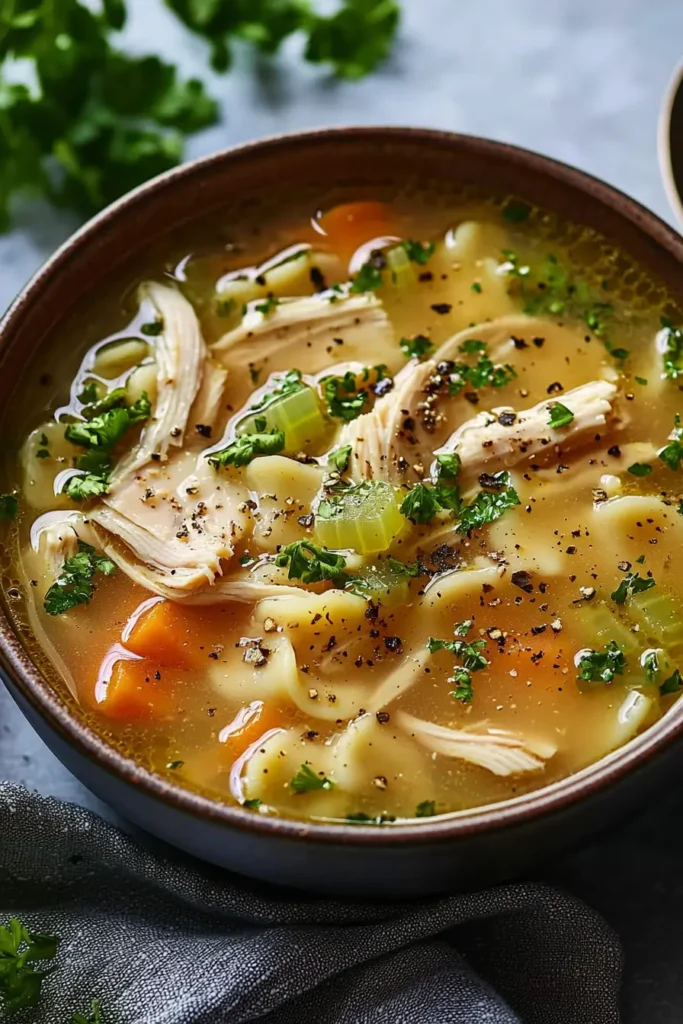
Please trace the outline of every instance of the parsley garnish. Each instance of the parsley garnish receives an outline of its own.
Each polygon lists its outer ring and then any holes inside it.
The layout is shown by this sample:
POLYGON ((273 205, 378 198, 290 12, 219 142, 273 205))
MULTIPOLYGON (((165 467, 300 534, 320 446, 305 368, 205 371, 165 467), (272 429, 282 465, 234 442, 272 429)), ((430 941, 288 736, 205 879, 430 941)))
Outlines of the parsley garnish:
POLYGON ((402 337, 399 343, 400 347, 407 357, 421 359, 428 355, 433 351, 434 347, 433 343, 425 335, 417 334, 410 338, 402 337))
POLYGON ((652 471, 652 466, 646 463, 635 463, 627 468, 628 472, 637 477, 643 477, 649 475, 652 471))
POLYGON ((418 818, 421 817, 427 817, 436 815, 436 805, 435 801, 426 800, 419 803, 416 808, 414 816, 418 818))
POLYGON ((348 814, 344 820, 349 823, 375 825, 377 826, 392 823, 396 820, 395 816, 382 813, 372 816, 362 812, 348 814))
POLYGON ((675 471, 679 469, 683 460, 683 445, 681 441, 683 438, 683 430, 680 415, 676 413, 674 426, 670 438, 669 443, 658 451, 658 458, 667 465, 670 470, 675 471))
POLYGON ((344 473, 348 467, 352 449, 352 445, 345 445, 334 449, 328 454, 328 466, 336 470, 340 473, 344 473))
POLYGON ((242 806, 246 808, 256 810, 260 808, 262 801, 258 798, 249 798, 251 799, 246 799, 242 802, 242 806))
POLYGON ((433 254, 435 250, 435 243, 424 244, 413 240, 407 239, 400 243, 407 255, 410 261, 422 266, 426 265, 433 254))
POLYGON ((477 294, 481 294, 483 290, 482 285, 478 282, 474 282, 471 286, 471 290, 475 293, 477 294))
POLYGON ((427 644, 429 651, 433 654, 441 650, 446 650, 461 660, 462 664, 455 666, 453 674, 448 681, 455 684, 455 688, 450 695, 462 703, 470 703, 473 696, 471 673, 485 668, 488 664, 488 660, 482 652, 486 646, 486 640, 468 641, 464 638, 472 627, 472 620, 466 620, 454 626, 454 633, 458 639, 454 640, 441 640, 430 637, 427 644))
POLYGON ((425 525, 431 522, 441 507, 436 497, 434 489, 423 483, 418 483, 412 487, 404 499, 400 507, 400 511, 403 515, 414 523, 420 525, 425 525))
POLYGON ((451 692, 451 696, 455 699, 463 703, 471 703, 473 696, 473 690, 471 676, 467 669, 460 667, 456 667, 450 680, 456 684, 455 689, 451 692))
POLYGON ((145 391, 131 406, 125 405, 126 390, 118 387, 102 399, 84 408, 83 412, 87 419, 67 426, 65 430, 65 438, 72 443, 88 449, 86 453, 77 457, 75 465, 82 473, 69 477, 62 490, 73 500, 79 502, 92 499, 108 492, 109 476, 112 466, 111 451, 130 428, 144 421, 151 414, 151 404, 145 391))
POLYGON ((494 491, 482 490, 469 505, 460 508, 457 531, 462 534, 469 534, 472 530, 480 528, 497 520, 509 509, 521 503, 514 487, 509 484, 509 475, 505 470, 503 474, 496 474, 500 479, 496 486, 501 488, 494 491))
POLYGON ((51 615, 59 615, 78 605, 89 603, 94 594, 95 588, 93 578, 97 571, 107 576, 113 575, 116 567, 110 559, 96 554, 95 548, 79 540, 79 552, 66 560, 60 574, 45 595, 44 604, 45 611, 51 615))
POLYGON ((251 462, 255 457, 263 455, 273 455, 283 450, 285 446, 285 435, 283 431, 275 429, 269 431, 265 431, 266 419, 260 417, 255 420, 256 431, 252 433, 245 433, 240 435, 232 442, 223 449, 210 453, 207 457, 210 465, 217 469, 229 466, 241 467, 251 462))
POLYGON ((531 212, 531 208, 528 204, 518 200, 510 200, 505 205, 502 210, 503 217, 509 222, 514 224, 521 223, 527 220, 531 212))
POLYGON ((249 407, 252 411, 258 411, 269 405, 276 399, 303 390, 306 386, 302 380, 302 373, 297 368, 286 372, 283 377, 277 379, 274 387, 249 407))
POLYGON ((278 567, 288 566, 288 579, 301 579, 303 583, 316 583, 325 580, 330 580, 338 584, 347 582, 347 578, 345 572, 346 560, 343 555, 318 546, 306 539, 289 544, 276 556, 275 563, 278 567))
POLYGON ((363 293, 377 290, 383 285, 382 270, 386 268, 386 258, 382 250, 373 250, 369 258, 361 267, 354 277, 350 287, 350 292, 355 293, 363 293))
POLYGON ((675 669, 672 675, 662 683, 659 689, 660 694, 663 696, 680 692, 683 687, 683 678, 679 670, 675 669))
POLYGON ((101 1015, 101 1005, 99 999, 94 999, 91 1004, 90 1010, 87 1016, 77 1013, 72 1016, 70 1024, 103 1024, 103 1019, 101 1015))
POLYGON ((647 680, 651 683, 655 681, 659 671, 659 664, 658 651, 653 649, 646 652, 641 659, 641 665, 645 673, 647 680))
POLYGON ((143 324, 140 328, 141 333, 146 336, 155 337, 160 335, 164 329, 164 322, 162 318, 157 318, 154 320, 143 324))
POLYGON ((683 328, 674 325, 670 319, 662 317, 660 322, 666 346, 663 356, 663 377, 670 379, 677 379, 683 372, 683 328))
POLYGON ((0 521, 10 521, 16 516, 18 509, 18 499, 14 494, 8 493, 0 494, 0 521))
POLYGON ((421 575, 423 571, 421 566, 418 561, 411 563, 405 563, 390 555, 387 559, 387 564, 393 574, 398 577, 417 578, 421 575))
MULTIPOLYGON (((348 370, 343 376, 332 376, 324 378, 321 382, 323 398, 326 404, 329 415, 347 422, 354 420, 364 412, 369 399, 369 392, 358 386, 356 375, 348 370)), ((384 366, 377 366, 372 368, 375 373, 377 381, 384 379, 386 375, 384 366)), ((370 368, 366 367, 363 372, 363 381, 367 382, 370 377, 370 368)))
POLYGON ((42 983, 55 968, 36 969, 35 963, 39 961, 52 961, 56 956, 59 941, 58 937, 29 932, 23 923, 15 918, 11 918, 6 926, 0 926, 0 998, 5 1014, 9 1015, 24 1008, 36 1006, 40 999, 42 983))
POLYGON ((461 467, 461 457, 456 453, 437 453, 435 457, 437 465, 438 480, 445 479, 454 480, 458 478, 461 467))
POLYGON ((291 788, 297 793, 301 793, 319 790, 329 790, 334 787, 334 783, 323 775, 318 775, 310 768, 308 764, 302 764, 300 769, 292 779, 290 783, 291 788))
POLYGON ((99 397, 99 393, 97 385, 94 381, 90 381, 85 384, 81 392, 77 396, 78 401, 84 405, 95 403, 99 397))
POLYGON ((593 650, 586 650, 579 652, 577 664, 578 672, 577 679, 582 681, 611 683, 616 674, 623 674, 626 664, 626 660, 618 644, 612 640, 607 643, 603 651, 593 650))
POLYGON ((611 593, 611 598, 617 605, 623 605, 628 597, 644 592, 655 586, 655 581, 652 577, 642 578, 638 572, 633 573, 628 573, 620 582, 616 590, 611 593))
POLYGON ((574 418, 574 413, 564 405, 558 402, 554 402, 549 410, 549 414, 548 425, 553 429, 557 429, 570 425, 574 418))
POLYGON ((276 309, 279 304, 279 299, 274 296, 275 295, 269 294, 265 300, 259 303, 255 304, 254 309, 265 317, 269 315, 276 309))

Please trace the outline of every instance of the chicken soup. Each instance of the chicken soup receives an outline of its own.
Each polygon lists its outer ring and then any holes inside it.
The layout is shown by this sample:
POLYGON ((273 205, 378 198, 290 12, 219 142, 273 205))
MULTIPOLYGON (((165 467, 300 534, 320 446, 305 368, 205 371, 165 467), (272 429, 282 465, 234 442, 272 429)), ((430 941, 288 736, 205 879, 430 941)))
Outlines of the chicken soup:
POLYGON ((664 715, 681 690, 683 582, 674 568, 683 533, 682 328, 662 289, 602 239, 515 200, 421 207, 372 199, 347 202, 238 236, 234 244, 150 257, 143 275, 133 271, 74 327, 60 328, 22 382, 2 433, 23 432, 6 464, 1 506, 5 599, 51 681, 108 741, 150 769, 218 799, 237 803, 257 814, 387 825, 504 800, 560 780, 618 748, 664 715))

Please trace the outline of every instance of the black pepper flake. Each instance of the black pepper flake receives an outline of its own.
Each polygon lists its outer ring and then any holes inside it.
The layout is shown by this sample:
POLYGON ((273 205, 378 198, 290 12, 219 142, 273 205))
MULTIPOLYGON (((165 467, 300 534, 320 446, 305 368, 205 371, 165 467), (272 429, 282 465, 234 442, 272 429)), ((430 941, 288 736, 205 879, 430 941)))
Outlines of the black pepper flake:
POLYGON ((209 658, 213 660, 218 660, 219 656, 217 652, 211 651, 208 655, 209 658))
POLYGON ((161 455, 158 453, 152 453, 150 457, 152 461, 161 461, 161 455))
POLYGON ((437 303, 431 305, 431 309, 435 312, 440 315, 446 315, 452 311, 452 305, 448 303, 437 303))
POLYGON ((495 475, 484 472, 479 475, 478 480, 481 487, 499 491, 505 486, 505 478, 504 474, 495 475))
POLYGON ((547 393, 552 394, 564 391, 564 386, 559 382, 557 381, 550 384, 547 388, 547 393))
POLYGON ((195 426, 195 429, 199 435, 207 439, 211 437, 212 433, 212 428, 210 425, 197 423, 195 426))
POLYGON ((401 652, 403 642, 401 638, 396 636, 385 636, 384 643, 387 650, 391 652, 401 652))
POLYGON ((625 560, 618 563, 618 569, 623 572, 628 572, 631 568, 631 563, 625 560))
POLYGON ((545 339, 542 337, 534 337, 532 340, 533 344, 538 348, 541 348, 545 342, 545 339))
POLYGON ((431 271, 424 271, 419 274, 419 278, 418 278, 420 282, 427 282, 432 281, 434 276, 431 271))
POLYGON ((154 674, 154 679, 158 681, 161 680, 161 674, 159 670, 156 670, 154 674))
POLYGON ((207 708, 206 714, 210 717, 214 717, 217 709, 215 708, 207 708))
POLYGON ((535 636, 539 635, 545 632, 548 626, 544 624, 543 625, 535 626, 531 628, 531 634, 535 636))
POLYGON ((374 604, 370 602, 364 613, 366 619, 373 621, 378 619, 379 612, 379 606, 374 604))
POLYGON ((506 427, 514 425, 517 419, 517 415, 514 411, 510 410, 505 410, 499 414, 498 419, 499 424, 506 427))
POLYGON ((519 570, 512 573, 511 578, 511 583, 528 593, 530 593, 534 590, 531 573, 525 570, 519 570))
POLYGON ((378 711, 376 714, 376 718, 379 724, 387 724, 390 720, 390 713, 386 711, 378 711))
POLYGON ((255 283, 262 287, 264 287, 267 283, 265 276, 262 274, 260 274, 255 277, 255 283))
POLYGON ((315 518, 313 513, 308 513, 298 517, 297 521, 299 525, 305 528, 311 528, 314 524, 315 518))
POLYGON ((608 450, 608 454, 613 457, 621 457, 621 450, 619 445, 612 445, 608 450))
POLYGON ((566 552, 567 554, 572 555, 576 553, 577 549, 575 545, 571 545, 567 547, 566 552))
POLYGON ((301 736, 302 739, 311 741, 316 739, 320 733, 312 729, 308 729, 303 732, 301 736))
POLYGON ((464 392, 463 397, 471 404, 475 405, 479 403, 479 395, 475 392, 464 392))
POLYGON ((510 340, 511 340, 516 350, 522 350, 528 348, 528 343, 522 338, 511 336, 510 340))

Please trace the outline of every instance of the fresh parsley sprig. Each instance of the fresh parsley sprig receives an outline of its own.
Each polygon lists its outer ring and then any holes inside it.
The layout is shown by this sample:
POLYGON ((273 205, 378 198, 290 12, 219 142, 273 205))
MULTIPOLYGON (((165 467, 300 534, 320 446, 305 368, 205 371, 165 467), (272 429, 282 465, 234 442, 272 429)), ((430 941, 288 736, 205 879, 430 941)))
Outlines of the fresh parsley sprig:
POLYGON ((454 626, 455 640, 443 640, 430 637, 427 646, 431 654, 446 650, 461 661, 462 665, 456 665, 449 681, 455 684, 455 688, 450 695, 462 703, 470 703, 473 697, 473 690, 471 674, 486 667, 489 663, 483 652, 486 647, 486 641, 482 639, 468 642, 465 638, 472 627, 472 620, 466 620, 454 626))
POLYGON ((521 503, 515 488, 510 483, 510 477, 506 470, 496 475, 496 490, 481 490, 469 505, 463 506, 458 513, 459 519, 456 529, 458 533, 469 535, 474 529, 478 529, 497 520, 509 509, 521 503))
POLYGON ((9 1015, 26 1008, 36 1006, 40 999, 43 981, 54 971, 54 967, 39 967, 35 965, 54 960, 57 954, 59 939, 53 936, 30 932, 20 920, 13 918, 4 926, 0 926, 0 1003, 6 1014, 9 1015))
POLYGON ((291 788, 297 794, 319 790, 330 790, 334 787, 334 783, 323 774, 316 774, 308 764, 302 764, 298 772, 292 779, 290 783, 291 788))
POLYGON ((577 680, 590 683, 611 683, 617 674, 623 674, 627 664, 625 656, 616 641, 610 640, 601 651, 588 649, 578 652, 576 665, 578 669, 577 680))
POLYGON ((255 420, 256 432, 239 435, 236 439, 221 450, 212 452, 207 457, 210 465, 217 469, 229 466, 241 467, 251 462, 256 456, 277 454, 285 448, 285 435, 282 430, 274 429, 266 432, 266 419, 260 417, 255 420))
POLYGON ((680 415, 676 413, 675 418, 674 427, 669 437, 669 443, 658 451, 658 457, 670 470, 675 471, 680 469, 683 458, 683 428, 680 415))
POLYGON ((275 564, 279 567, 288 567, 288 579, 300 579, 304 583, 315 583, 328 580, 338 585, 344 585, 349 579, 345 572, 346 558, 337 552, 327 550, 307 540, 300 540, 287 545, 275 558, 275 564))
POLYGON ((629 597, 647 591, 656 585, 655 579, 651 577, 641 577, 638 572, 633 573, 629 572, 620 582, 617 588, 611 594, 611 598, 617 605, 623 605, 629 597))
POLYGON ((109 559, 96 553, 94 547, 80 541, 78 553, 66 560, 60 574, 45 595, 44 604, 45 611, 51 615, 59 615, 79 605, 89 603, 94 594, 95 588, 93 578, 97 572, 109 577, 115 570, 115 564, 109 559))

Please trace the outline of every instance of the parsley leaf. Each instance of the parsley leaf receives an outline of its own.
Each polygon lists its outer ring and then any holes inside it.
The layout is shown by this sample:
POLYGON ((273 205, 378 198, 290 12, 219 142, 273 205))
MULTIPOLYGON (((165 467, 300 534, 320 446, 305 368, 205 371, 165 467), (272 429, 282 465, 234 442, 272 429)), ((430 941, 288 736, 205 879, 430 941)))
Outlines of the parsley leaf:
POLYGON ((554 402, 549 410, 549 414, 548 425, 553 429, 558 429, 569 425, 574 419, 574 413, 564 405, 558 402, 554 402))
POLYGON ((297 368, 286 372, 282 378, 276 378, 275 386, 249 407, 251 410, 258 411, 270 405, 274 400, 299 391, 304 389, 306 385, 302 382, 302 373, 297 368))
POLYGON ((436 815, 436 805, 435 801, 426 800, 419 803, 416 808, 414 816, 418 818, 421 817, 427 817, 436 815))
POLYGON ((683 328, 674 325, 670 319, 662 317, 660 322, 662 339, 664 343, 663 362, 663 377, 674 380, 683 374, 683 328))
POLYGON ((268 316, 277 308, 280 300, 271 293, 265 300, 255 305, 254 309, 258 312, 262 313, 264 317, 268 316))
POLYGON ((506 471, 503 475, 497 474, 503 483, 502 487, 494 492, 485 490, 481 491, 470 504, 461 508, 456 532, 469 535, 472 530, 480 528, 497 520, 509 509, 521 503, 514 487, 509 484, 509 475, 506 471))
POLYGON ((525 222, 528 218, 531 212, 531 208, 528 204, 518 200, 509 200, 505 205, 502 210, 503 217, 510 223, 516 224, 525 222))
POLYGON ((275 558, 275 564, 279 567, 288 566, 288 579, 301 579, 303 583, 314 583, 329 579, 337 584, 346 582, 346 575, 344 571, 346 564, 346 559, 343 555, 318 546, 307 540, 300 540, 287 545, 275 558))
POLYGON ((456 665, 452 675, 448 681, 456 685, 450 695, 462 703, 470 703, 473 697, 473 691, 471 673, 485 668, 488 664, 488 660, 482 652, 486 646, 486 640, 468 641, 464 639, 472 626, 472 620, 466 620, 454 626, 454 633, 458 639, 452 640, 441 640, 430 637, 427 645, 430 653, 434 654, 441 650, 446 650, 461 660, 462 665, 456 665))
POLYGON ((363 812, 349 813, 344 820, 349 823, 357 824, 382 825, 392 823, 396 820, 394 816, 383 813, 373 816, 371 816, 363 812))
POLYGON ((331 468, 336 469, 339 473, 343 473, 347 470, 352 450, 352 445, 348 444, 334 449, 329 453, 328 460, 328 464, 331 468))
POLYGON ((435 457, 437 465, 437 472, 439 480, 443 479, 456 480, 459 475, 461 467, 461 457, 456 453, 447 452, 443 453, 436 453, 435 457))
POLYGON ((578 672, 577 679, 581 681, 611 683, 616 674, 623 674, 627 663, 622 651, 617 643, 613 640, 607 643, 603 651, 593 650, 587 650, 580 651, 577 657, 577 664, 578 672))
POLYGON ((99 999, 94 999, 91 1004, 90 1010, 87 1016, 79 1013, 74 1014, 71 1019, 70 1024, 103 1024, 103 1019, 101 1013, 101 1005, 99 999))
POLYGON ((382 250, 372 250, 369 258, 361 267, 354 277, 351 284, 350 289, 350 293, 363 293, 377 290, 383 285, 382 271, 386 268, 387 264, 386 257, 382 250))
POLYGON ((659 650, 651 649, 644 653, 641 659, 641 665, 645 673, 647 680, 651 683, 655 681, 659 672, 659 650))
POLYGON ((261 807, 262 801, 258 798, 250 798, 246 799, 242 802, 242 806, 249 809, 257 810, 261 807))
POLYGON ((672 675, 661 684, 659 691, 661 696, 678 693, 683 689, 683 678, 679 670, 675 669, 672 675))
POLYGON ((433 343, 425 335, 417 334, 410 338, 402 337, 399 343, 400 347, 407 357, 421 359, 428 355, 433 351, 434 347, 433 343))
POLYGON ((323 775, 318 775, 312 770, 308 764, 302 764, 300 769, 292 779, 290 783, 291 788, 297 793, 301 793, 319 790, 330 790, 335 787, 333 782, 323 775))
POLYGON ((98 572, 109 577, 115 570, 115 564, 109 559, 103 556, 97 555, 93 547, 83 542, 79 542, 77 554, 67 559, 56 581, 47 591, 44 601, 45 611, 51 615, 59 615, 79 605, 89 603, 94 594, 95 588, 93 578, 98 572))
POLYGON ((18 499, 14 494, 8 493, 0 494, 0 521, 10 521, 16 516, 18 509, 18 499))
POLYGON ((637 477, 643 477, 649 475, 652 471, 652 466, 646 463, 635 463, 627 468, 628 472, 637 477))
POLYGON ((217 469, 229 466, 241 467, 251 462, 256 456, 277 454, 285 448, 285 435, 283 431, 276 429, 267 432, 264 430, 266 423, 265 419, 258 418, 255 425, 259 428, 256 432, 241 434, 223 449, 213 452, 206 456, 210 465, 217 469))
POLYGON ((611 593, 611 598, 617 605, 623 605, 628 597, 648 590, 655 586, 655 580, 650 577, 642 578, 638 572, 633 573, 628 573, 620 582, 616 590, 611 593))
POLYGON ((399 510, 403 515, 414 523, 420 525, 425 525, 432 521, 441 507, 433 489, 422 483, 414 485, 403 500, 399 510))
POLYGON ((422 266, 426 265, 431 257, 434 253, 436 248, 434 243, 424 244, 414 240, 406 239, 400 243, 410 261, 422 266))
POLYGON ((34 966, 37 961, 50 961, 56 957, 59 940, 58 937, 29 932, 23 923, 15 918, 11 918, 5 926, 0 926, 0 1003, 7 1015, 28 1007, 36 1006, 40 999, 42 984, 46 977, 54 971, 55 967, 38 969, 34 966))
POLYGON ((455 689, 451 692, 451 696, 462 703, 471 703, 473 696, 473 689, 471 676, 467 669, 460 667, 456 667, 450 680, 456 684, 455 689))
POLYGON ((683 430, 680 415, 676 413, 674 426, 669 439, 669 443, 658 451, 658 458, 667 465, 670 470, 675 471, 679 469, 683 460, 683 445, 681 441, 683 438, 683 430))
MULTIPOLYGON (((321 381, 323 398, 326 404, 329 415, 347 422, 354 420, 365 411, 369 398, 369 394, 367 390, 358 387, 356 376, 353 372, 348 371, 342 376, 332 376, 326 377, 321 381)), ((384 377, 384 367, 373 367, 379 381, 384 377)), ((370 368, 365 368, 363 376, 364 381, 368 381, 370 374, 370 368)))

